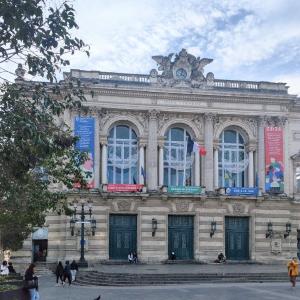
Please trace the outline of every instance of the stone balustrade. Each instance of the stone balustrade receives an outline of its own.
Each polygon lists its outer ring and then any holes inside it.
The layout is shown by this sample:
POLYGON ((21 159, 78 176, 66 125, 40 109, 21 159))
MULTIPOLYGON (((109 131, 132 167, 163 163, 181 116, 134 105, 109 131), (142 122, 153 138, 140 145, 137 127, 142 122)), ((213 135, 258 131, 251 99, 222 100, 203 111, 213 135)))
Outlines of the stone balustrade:
MULTIPOLYGON (((64 79, 70 78, 78 78, 84 81, 92 81, 93 83, 114 82, 123 82, 123 83, 151 85, 150 75, 142 74, 117 73, 111 72, 89 71, 79 70, 71 70, 70 73, 64 73, 64 79)), ((218 90, 226 89, 242 91, 253 92, 261 92, 276 93, 287 94, 288 88, 285 83, 261 82, 249 81, 229 80, 215 79, 212 86, 210 88, 218 90)), ((162 76, 158 75, 158 79, 162 76)))

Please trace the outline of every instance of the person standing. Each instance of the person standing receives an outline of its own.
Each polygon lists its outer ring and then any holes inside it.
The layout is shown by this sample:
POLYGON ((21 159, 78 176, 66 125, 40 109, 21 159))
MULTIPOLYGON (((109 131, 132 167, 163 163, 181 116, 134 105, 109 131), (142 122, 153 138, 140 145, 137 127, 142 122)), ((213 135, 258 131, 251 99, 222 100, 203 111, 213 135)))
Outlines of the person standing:
POLYGON ((295 287, 296 285, 296 278, 298 275, 299 274, 298 269, 298 262, 296 257, 293 257, 291 261, 289 261, 287 267, 288 265, 288 274, 290 278, 290 282, 292 283, 292 287, 295 287))
POLYGON ((55 273, 56 275, 56 286, 59 286, 58 280, 60 279, 62 285, 64 281, 64 268, 61 261, 59 261, 57 266, 56 269, 55 273))
POLYGON ((38 280, 37 276, 34 275, 34 271, 35 265, 31 263, 25 273, 25 287, 28 291, 30 295, 30 300, 39 300, 40 298, 38 290, 38 280))
POLYGON ((78 271, 78 266, 75 260, 73 260, 71 264, 71 269, 72 281, 75 281, 76 279, 76 275, 78 271))
POLYGON ((68 279, 69 285, 70 287, 72 280, 72 278, 70 265, 68 259, 65 263, 64 271, 64 275, 63 286, 65 283, 66 279, 68 279))

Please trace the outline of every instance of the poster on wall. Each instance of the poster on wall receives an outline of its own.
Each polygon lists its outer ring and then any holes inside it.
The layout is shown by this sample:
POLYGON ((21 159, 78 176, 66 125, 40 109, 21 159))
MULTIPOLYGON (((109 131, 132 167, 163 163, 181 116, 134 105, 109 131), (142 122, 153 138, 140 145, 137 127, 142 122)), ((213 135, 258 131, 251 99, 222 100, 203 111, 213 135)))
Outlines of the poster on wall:
MULTIPOLYGON (((85 162, 81 168, 85 172, 87 172, 85 178, 87 182, 87 188, 95 188, 95 183, 94 160, 94 145, 95 141, 94 137, 95 133, 95 121, 93 117, 76 117, 75 120, 74 135, 80 138, 79 139, 76 144, 75 148, 81 151, 87 152, 89 158, 85 162)), ((80 187, 78 183, 75 187, 78 188, 80 187)))
POLYGON ((284 175, 283 152, 283 129, 280 127, 265 127, 265 164, 266 168, 265 173, 265 188, 266 192, 277 193, 284 193, 284 175))

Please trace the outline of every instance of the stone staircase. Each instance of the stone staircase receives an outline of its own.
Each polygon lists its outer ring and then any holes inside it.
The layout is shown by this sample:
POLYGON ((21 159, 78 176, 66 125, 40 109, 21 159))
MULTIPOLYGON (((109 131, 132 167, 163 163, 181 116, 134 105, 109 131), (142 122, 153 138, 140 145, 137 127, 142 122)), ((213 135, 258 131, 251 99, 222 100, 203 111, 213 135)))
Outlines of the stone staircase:
POLYGON ((95 271, 85 271, 87 272, 80 271, 77 276, 75 284, 78 285, 101 286, 131 286, 154 285, 177 284, 205 283, 243 282, 275 282, 288 281, 288 277, 286 273, 205 273, 190 273, 156 274, 158 273, 150 274, 142 274, 120 273, 106 273, 95 271))
POLYGON ((35 265, 36 265, 35 270, 35 274, 38 276, 52 275, 53 273, 54 272, 50 269, 52 266, 44 262, 36 262, 35 265))

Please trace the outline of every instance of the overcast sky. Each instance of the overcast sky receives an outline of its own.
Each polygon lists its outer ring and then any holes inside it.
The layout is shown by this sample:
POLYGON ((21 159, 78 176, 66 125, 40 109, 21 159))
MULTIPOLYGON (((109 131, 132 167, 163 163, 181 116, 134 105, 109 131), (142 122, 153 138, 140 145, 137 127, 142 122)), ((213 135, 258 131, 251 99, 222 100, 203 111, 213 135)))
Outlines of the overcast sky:
POLYGON ((214 58, 214 62, 205 68, 205 73, 210 71, 214 72, 216 78, 222 79, 287 82, 290 87, 289 93, 300 94, 300 0, 108 0, 76 0, 74 3, 80 28, 77 34, 91 46, 91 55, 89 59, 82 55, 77 55, 71 59, 71 68, 94 70, 148 74, 151 69, 156 67, 156 63, 150 57, 154 55, 166 55, 172 52, 178 53, 183 47, 196 56, 214 58))

